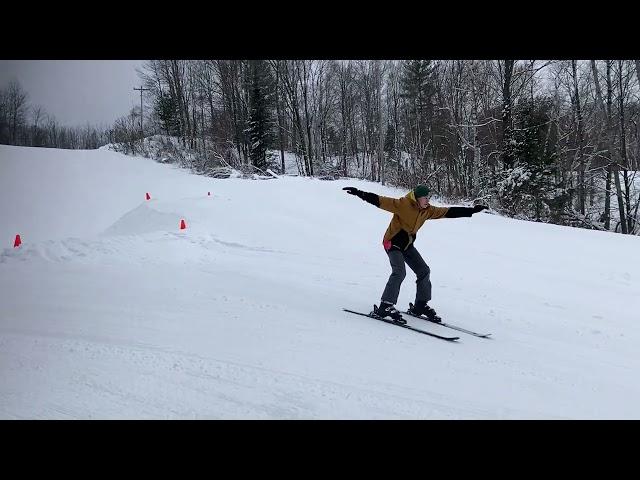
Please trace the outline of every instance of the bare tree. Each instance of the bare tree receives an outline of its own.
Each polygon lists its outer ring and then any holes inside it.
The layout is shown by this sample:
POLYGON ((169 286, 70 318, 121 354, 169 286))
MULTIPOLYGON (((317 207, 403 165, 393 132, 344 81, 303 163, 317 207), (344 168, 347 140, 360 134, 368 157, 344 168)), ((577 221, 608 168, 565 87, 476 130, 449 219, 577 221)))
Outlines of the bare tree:
POLYGON ((511 136, 512 96, 511 94, 512 80, 515 63, 515 60, 506 60, 497 62, 500 74, 502 87, 502 146, 503 164, 507 169, 513 166, 514 160, 510 146, 511 136))
MULTIPOLYGON (((591 60, 591 66, 596 93, 596 99, 602 113, 606 120, 606 129, 605 140, 611 164, 613 164, 613 157, 615 150, 613 146, 613 129, 610 115, 608 114, 603 101, 597 68, 595 60, 591 60)), ((624 207, 622 191, 620 183, 619 168, 619 162, 615 162, 615 166, 613 170, 614 182, 615 182, 620 216, 620 222, 622 233, 624 234, 628 233, 626 218, 624 207)))
POLYGON ((18 138, 19 128, 24 126, 27 108, 27 101, 28 95, 22 88, 19 82, 12 80, 9 84, 6 95, 6 105, 10 136, 9 141, 13 144, 18 144, 18 138))

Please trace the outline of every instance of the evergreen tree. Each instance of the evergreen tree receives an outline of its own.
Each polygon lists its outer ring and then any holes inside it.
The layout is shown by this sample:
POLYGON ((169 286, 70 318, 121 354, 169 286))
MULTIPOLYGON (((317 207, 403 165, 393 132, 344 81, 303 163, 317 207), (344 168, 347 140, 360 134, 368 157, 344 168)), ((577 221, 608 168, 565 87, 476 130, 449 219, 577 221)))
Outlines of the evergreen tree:
POLYGON ((551 213, 543 209, 545 205, 553 204, 554 180, 556 154, 555 149, 549 149, 545 142, 547 131, 550 127, 550 115, 552 107, 552 100, 545 98, 520 100, 514 112, 514 124, 509 144, 504 148, 508 148, 514 163, 514 167, 505 171, 505 176, 500 185, 500 195, 502 204, 512 213, 526 213, 538 219, 551 213))
POLYGON ((408 100, 408 117, 409 125, 407 125, 410 141, 418 158, 424 159, 426 147, 429 142, 430 126, 433 115, 433 99, 435 88, 432 80, 433 70, 431 60, 412 60, 404 62, 402 74, 400 78, 401 96, 408 100))
POLYGON ((420 113, 423 113, 430 105, 431 97, 434 92, 434 88, 431 82, 432 68, 430 60, 411 60, 404 63, 403 73, 400 80, 402 91, 401 96, 412 100, 417 98, 418 102, 417 105, 420 113))
POLYGON ((272 124, 270 112, 271 102, 272 84, 267 64, 264 60, 250 61, 251 76, 250 89, 250 111, 249 126, 247 130, 250 141, 250 156, 252 164, 257 167, 263 169, 267 167, 267 163, 266 152, 272 140, 271 129, 272 124))
POLYGON ((178 126, 179 126, 178 107, 175 101, 169 95, 161 95, 156 98, 154 109, 157 116, 161 122, 161 126, 166 135, 173 136, 177 136, 180 134, 178 126))

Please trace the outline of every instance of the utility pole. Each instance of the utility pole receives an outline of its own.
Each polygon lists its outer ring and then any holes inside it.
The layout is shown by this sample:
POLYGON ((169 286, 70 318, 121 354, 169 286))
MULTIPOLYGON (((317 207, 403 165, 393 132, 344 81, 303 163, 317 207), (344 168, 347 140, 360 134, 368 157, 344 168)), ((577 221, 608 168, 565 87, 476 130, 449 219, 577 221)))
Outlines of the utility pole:
POLYGON ((134 88, 136 87, 132 88, 137 91, 138 89, 140 92, 140 96, 141 108, 140 119, 141 135, 141 139, 145 138, 144 137, 143 132, 143 91, 148 91, 152 89, 146 88, 142 88, 142 86, 139 88, 134 88))

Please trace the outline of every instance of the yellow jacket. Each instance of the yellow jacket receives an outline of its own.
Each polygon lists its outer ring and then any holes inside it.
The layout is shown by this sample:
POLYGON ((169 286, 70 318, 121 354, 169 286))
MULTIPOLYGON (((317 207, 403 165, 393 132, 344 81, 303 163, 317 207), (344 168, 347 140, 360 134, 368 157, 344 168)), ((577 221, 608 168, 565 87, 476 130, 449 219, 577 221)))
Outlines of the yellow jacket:
POLYGON ((389 250, 393 245, 403 250, 407 250, 415 240, 417 232, 427 220, 433 220, 443 218, 449 210, 449 207, 438 207, 430 205, 423 209, 420 208, 415 198, 413 190, 406 195, 398 199, 378 195, 379 201, 379 207, 394 214, 384 236, 383 242, 385 249, 389 250))

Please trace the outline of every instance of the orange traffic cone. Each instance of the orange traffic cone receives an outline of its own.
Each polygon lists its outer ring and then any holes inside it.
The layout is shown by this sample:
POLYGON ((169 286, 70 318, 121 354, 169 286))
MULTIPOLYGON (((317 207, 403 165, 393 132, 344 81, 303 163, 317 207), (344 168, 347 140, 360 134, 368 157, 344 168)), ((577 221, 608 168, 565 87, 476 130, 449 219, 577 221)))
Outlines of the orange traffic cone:
POLYGON ((151 198, 149 194, 150 193, 146 193, 146 200, 150 200, 151 198))
POLYGON ((17 234, 15 238, 14 244, 14 248, 16 248, 20 246, 22 242, 21 243, 21 238, 19 234, 17 234))
POLYGON ((181 220, 180 228, 181 230, 186 229, 186 225, 184 219, 181 220))

